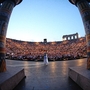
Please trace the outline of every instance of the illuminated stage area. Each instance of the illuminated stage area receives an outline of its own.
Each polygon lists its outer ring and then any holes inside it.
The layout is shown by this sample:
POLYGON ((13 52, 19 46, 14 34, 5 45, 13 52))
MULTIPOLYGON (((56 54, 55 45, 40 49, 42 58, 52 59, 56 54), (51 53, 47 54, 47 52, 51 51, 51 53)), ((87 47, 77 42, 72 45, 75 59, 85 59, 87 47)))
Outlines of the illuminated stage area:
POLYGON ((22 61, 10 60, 6 60, 7 66, 11 67, 24 68, 25 73, 26 77, 26 78, 22 80, 19 84, 14 90, 82 90, 77 84, 68 77, 68 68, 71 67, 76 67, 80 66, 81 68, 81 66, 86 67, 86 59, 76 59, 78 60, 64 61, 57 61, 49 62, 49 64, 48 65, 44 65, 44 63, 43 62, 27 61, 22 61))

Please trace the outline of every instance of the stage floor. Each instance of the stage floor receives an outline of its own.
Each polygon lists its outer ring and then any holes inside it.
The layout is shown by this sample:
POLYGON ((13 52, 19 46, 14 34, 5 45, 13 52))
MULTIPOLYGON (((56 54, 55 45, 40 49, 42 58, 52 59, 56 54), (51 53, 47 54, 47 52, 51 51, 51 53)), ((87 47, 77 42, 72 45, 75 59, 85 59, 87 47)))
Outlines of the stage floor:
POLYGON ((86 67, 86 64, 87 60, 85 59, 76 59, 78 60, 62 61, 57 61, 49 62, 49 64, 48 65, 44 65, 43 62, 26 61, 24 61, 6 60, 7 66, 11 67, 24 68, 25 72, 26 78, 21 81, 20 84, 13 90, 82 90, 76 83, 69 78, 68 73, 69 67, 75 67, 82 66, 86 67))

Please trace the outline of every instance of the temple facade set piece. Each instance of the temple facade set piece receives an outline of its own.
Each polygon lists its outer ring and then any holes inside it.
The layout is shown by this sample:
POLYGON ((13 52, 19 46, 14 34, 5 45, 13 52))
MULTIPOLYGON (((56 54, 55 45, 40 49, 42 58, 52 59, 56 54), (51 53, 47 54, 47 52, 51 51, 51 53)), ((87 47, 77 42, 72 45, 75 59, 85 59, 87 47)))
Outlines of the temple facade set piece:
POLYGON ((86 38, 87 48, 87 69, 89 69, 90 71, 90 0, 69 0, 71 3, 77 6, 80 12, 84 26, 86 34, 86 38))
POLYGON ((6 65, 5 58, 6 50, 5 52, 6 46, 6 34, 8 25, 12 11, 14 7, 22 2, 22 0, 0 0, 0 72, 2 72, 6 71, 6 65))

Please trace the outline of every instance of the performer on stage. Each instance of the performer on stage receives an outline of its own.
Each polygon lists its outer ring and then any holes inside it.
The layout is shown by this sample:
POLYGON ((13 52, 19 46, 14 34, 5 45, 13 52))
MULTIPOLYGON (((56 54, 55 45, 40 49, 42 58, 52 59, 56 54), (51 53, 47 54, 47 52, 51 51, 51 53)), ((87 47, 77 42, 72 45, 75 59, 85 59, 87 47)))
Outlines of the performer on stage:
POLYGON ((44 55, 44 64, 47 65, 48 65, 48 57, 46 53, 44 55))

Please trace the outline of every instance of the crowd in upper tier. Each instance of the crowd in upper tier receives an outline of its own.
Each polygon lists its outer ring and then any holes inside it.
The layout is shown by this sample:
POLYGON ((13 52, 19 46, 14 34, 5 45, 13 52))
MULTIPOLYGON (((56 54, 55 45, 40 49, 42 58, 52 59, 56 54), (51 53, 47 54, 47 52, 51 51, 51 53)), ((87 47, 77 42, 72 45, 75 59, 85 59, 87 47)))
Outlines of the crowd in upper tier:
POLYGON ((51 42, 43 43, 45 42, 29 42, 23 41, 12 39, 7 38, 6 41, 6 58, 13 59, 28 60, 35 60, 33 61, 39 60, 43 60, 44 53, 47 53, 49 60, 69 60, 81 58, 87 57, 86 54, 87 56, 86 45, 86 41, 85 37, 83 37, 73 40, 67 40, 63 41, 51 42))

